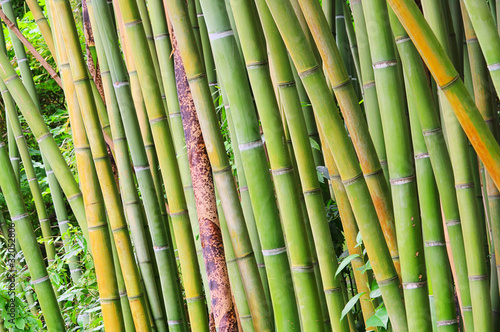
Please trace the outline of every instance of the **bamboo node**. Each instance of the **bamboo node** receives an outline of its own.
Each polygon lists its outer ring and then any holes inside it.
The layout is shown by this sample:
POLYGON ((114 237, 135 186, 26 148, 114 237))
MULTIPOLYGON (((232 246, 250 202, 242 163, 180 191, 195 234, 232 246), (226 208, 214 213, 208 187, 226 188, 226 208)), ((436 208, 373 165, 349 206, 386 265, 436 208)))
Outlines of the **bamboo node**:
POLYGON ((149 120, 149 122, 151 125, 165 120, 168 118, 165 116, 159 116, 161 117, 154 118, 149 120))
POLYGON ((495 194, 491 195, 488 195, 488 198, 491 199, 500 199, 500 194, 495 194))
POLYGON ((348 85, 349 85, 350 81, 351 83, 351 78, 347 78, 347 79, 336 85, 331 88, 334 90, 336 90, 348 85))
POLYGON ((329 174, 330 179, 333 180, 333 179, 337 180, 341 179, 341 178, 340 174, 329 174))
POLYGON ((265 256, 272 256, 281 254, 286 252, 286 247, 282 247, 280 248, 270 249, 264 250, 266 249, 262 249, 262 254, 265 256))
POLYGON ((239 316, 240 320, 245 320, 252 319, 252 316, 250 315, 246 315, 244 316, 239 316))
POLYGON ((129 22, 124 22, 124 26, 127 28, 128 28, 138 25, 142 23, 142 20, 138 19, 140 20, 137 20, 129 22))
POLYGON ((404 35, 406 36, 403 36, 395 38, 395 40, 396 44, 400 44, 411 40, 409 36, 408 35, 404 35))
POLYGON ((381 69, 389 67, 396 66, 397 64, 397 60, 395 59, 393 60, 388 60, 384 61, 376 62, 372 64, 373 69, 381 69))
POLYGON ((336 14, 335 19, 345 19, 345 16, 343 15, 337 15, 336 14))
POLYGON ((114 82, 113 85, 115 88, 119 88, 124 86, 128 86, 129 84, 129 82, 128 81, 125 81, 121 82, 114 82))
POLYGON ((3 94, 9 92, 8 89, 4 89, 6 90, 2 90, 1 93, 3 94))
POLYGON ((194 187, 191 185, 185 185, 187 186, 183 186, 184 191, 185 190, 191 189, 194 187))
POLYGON ((33 178, 29 178, 27 181, 29 182, 37 180, 37 178, 35 177, 33 178))
POLYGON ((417 154, 414 156, 415 160, 423 159, 425 158, 429 158, 429 154, 427 153, 419 153, 421 154, 417 154))
POLYGON ((305 272, 303 273, 313 272, 313 265, 309 265, 311 266, 292 266, 291 269, 292 271, 299 272, 305 272))
POLYGON ((472 276, 468 276, 469 281, 481 281, 488 280, 488 275, 484 274, 486 275, 478 275, 472 276))
POLYGON ((44 21, 46 21, 48 20, 44 17, 40 17, 42 18, 37 18, 39 19, 35 20, 35 23, 39 24, 38 23, 38 22, 46 20, 44 21))
POLYGON ((427 285, 427 281, 424 281, 420 282, 415 282, 403 283, 403 288, 408 290, 412 289, 416 289, 424 287, 427 285))
POLYGON ((192 302, 204 299, 204 296, 202 295, 198 296, 189 298, 186 298, 186 302, 192 302))
POLYGON ((244 191, 248 191, 248 186, 244 186, 239 188, 240 193, 244 191))
POLYGON ((316 188, 312 189, 303 191, 303 194, 306 195, 311 195, 322 191, 321 190, 320 188, 316 188))
POLYGON ((440 90, 444 90, 448 88, 460 78, 460 76, 458 73, 452 80, 445 84, 441 86, 438 86, 440 90))
POLYGON ((164 95, 161 95, 161 98, 165 100, 166 100, 166 95, 162 94, 164 95))
POLYGON ((283 88, 292 87, 296 85, 296 83, 293 79, 292 81, 282 82, 277 84, 278 88, 283 88))
POLYGON ((468 44, 473 43, 477 43, 478 41, 479 40, 475 37, 467 39, 466 38, 466 43, 468 44))
POLYGON ((217 84, 217 82, 209 82, 208 86, 209 84, 209 87, 214 86, 218 85, 217 84))
POLYGON ((376 86, 376 85, 375 81, 371 81, 363 85, 363 90, 365 90, 376 86))
POLYGON ((289 173, 293 171, 293 167, 289 166, 291 167, 287 167, 273 170, 272 171, 273 176, 276 176, 285 174, 289 173))
POLYGON ((46 218, 44 219, 39 220, 39 223, 46 222, 50 221, 51 220, 46 218))
POLYGON ((70 273, 79 272, 83 270, 80 268, 76 268, 78 269, 70 269, 70 273))
POLYGON ((363 173, 359 173, 359 174, 352 178, 345 180, 341 181, 343 182, 344 186, 348 186, 353 184, 363 177, 363 173))
POLYGON ((32 281, 32 284, 35 285, 41 283, 50 279, 49 275, 47 275, 45 276, 40 278, 32 281))
POLYGON ((10 0, 4 0, 0 2, 0 5, 2 5, 6 3, 11 2, 10 0))
POLYGON ((209 39, 212 41, 219 39, 220 39, 234 35, 234 33, 232 29, 224 31, 223 31, 211 33, 209 35, 209 39))
POLYGON ((390 179, 390 184, 393 185, 401 185, 413 182, 415 179, 415 175, 411 175, 411 176, 400 178, 394 179, 390 179))
POLYGON ((104 223, 97 225, 93 226, 89 226, 88 229, 89 232, 97 231, 103 228, 107 228, 107 224, 105 223, 104 223))
POLYGON ((263 146, 263 142, 262 139, 258 139, 258 140, 251 142, 240 144, 238 146, 240 151, 244 151, 256 148, 263 146))
POLYGON ((304 71, 298 73, 299 77, 303 79, 313 74, 318 70, 321 68, 319 67, 321 66, 317 65, 313 67, 304 71))
POLYGON ((197 17, 202 17, 205 15, 203 13, 199 13, 198 12, 197 17))
POLYGON ((496 64, 489 65, 487 66, 489 71, 492 72, 490 71, 495 71, 500 69, 500 63, 496 63, 496 64))
POLYGON ((330 294, 338 292, 339 292, 343 289, 341 287, 338 287, 334 288, 328 288, 324 289, 324 293, 326 294, 330 294))
POLYGON ((364 173, 364 178, 368 178, 379 174, 383 173, 383 170, 381 169, 377 170, 376 171, 365 174, 364 173))
POLYGON ((22 138, 24 138, 24 135, 17 135, 19 136, 15 136, 15 138, 16 140, 22 138))
POLYGON ((140 294, 133 296, 128 296, 128 300, 131 301, 139 299, 143 297, 143 295, 141 292, 140 294))
POLYGON ((112 298, 100 298, 99 300, 101 304, 105 304, 112 303, 121 299, 118 297, 114 297, 112 298))
POLYGON ((460 219, 454 219, 452 220, 446 221, 446 223, 447 227, 456 226, 456 225, 460 225, 461 223, 460 219))
POLYGON ((179 216, 188 214, 188 210, 186 209, 184 209, 184 210, 176 212, 170 212, 170 217, 173 218, 179 216))
POLYGON ((181 116, 181 112, 176 112, 174 113, 170 113, 169 116, 170 118, 179 117, 181 116))
POLYGON ((383 287, 389 285, 398 281, 399 279, 398 275, 396 275, 392 277, 391 278, 379 281, 378 282, 379 287, 383 287))
POLYGON ((199 81, 203 79, 203 77, 204 79, 206 75, 205 73, 201 73, 201 74, 196 75, 192 77, 188 77, 188 82, 190 83, 194 83, 199 81))
POLYGON ((154 250, 155 252, 167 250, 169 249, 169 245, 165 245, 167 246, 154 246, 154 250))
POLYGON ((65 220, 58 222, 58 224, 59 226, 69 223, 69 220, 65 220))
POLYGON ((119 296, 122 297, 123 297, 127 296, 127 292, 125 291, 121 292, 119 292, 119 296))
POLYGON ((438 327, 443 326, 458 324, 458 320, 456 319, 451 320, 439 321, 436 324, 438 327))
POLYGON ((52 134, 49 132, 43 135, 38 138, 37 137, 37 142, 40 143, 44 140, 49 137, 52 137, 52 134))
POLYGON ((167 33, 161 33, 163 34, 155 35, 153 38, 155 41, 158 40, 164 39, 168 37, 170 35, 167 33))
POLYGON ((474 183, 472 182, 468 183, 466 183, 456 184, 455 187, 457 189, 465 189, 474 188, 474 183))
POLYGON ((20 159, 20 157, 11 157, 10 160, 13 161, 17 161, 15 160, 19 161, 20 159))
POLYGON ((258 69, 266 67, 268 64, 267 60, 262 62, 259 62, 247 64, 246 66, 247 70, 258 69))
POLYGON ((261 264, 257 264, 257 267, 260 268, 265 268, 265 264, 263 263, 261 264))
POLYGON ((19 215, 12 217, 11 216, 11 221, 16 221, 20 220, 29 216, 29 213, 25 213, 20 215, 19 215))
POLYGON ((425 241, 424 244, 425 247, 429 247, 444 246, 446 245, 445 241, 425 241))
POLYGON ((231 171, 232 169, 230 165, 221 169, 215 170, 214 168, 213 173, 216 174, 223 173, 227 171, 231 171))
POLYGON ((168 320, 167 322, 169 326, 174 325, 178 325, 183 323, 183 320, 168 320))
POLYGON ((428 130, 425 130, 421 133, 423 133, 423 136, 429 136, 440 133, 442 132, 442 128, 440 127, 432 129, 428 130))
POLYGON ((135 172, 138 172, 148 170, 150 169, 150 166, 148 165, 144 166, 140 166, 134 167, 135 172))
POLYGON ((466 306, 461 308, 463 309, 461 310, 466 311, 472 311, 472 306, 466 306))

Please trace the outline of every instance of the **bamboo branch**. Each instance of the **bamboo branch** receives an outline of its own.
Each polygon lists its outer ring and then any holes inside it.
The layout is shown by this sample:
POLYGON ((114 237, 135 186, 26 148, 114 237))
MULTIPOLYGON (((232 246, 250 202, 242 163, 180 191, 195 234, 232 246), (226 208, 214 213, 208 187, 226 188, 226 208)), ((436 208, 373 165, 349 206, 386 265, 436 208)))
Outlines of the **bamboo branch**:
POLYGON ((26 47, 29 51, 42 65, 61 88, 62 88, 62 83, 60 78, 57 73, 40 54, 34 47, 20 31, 14 23, 8 19, 4 12, 0 9, 0 17, 5 23, 10 30, 14 32, 14 33, 26 47))

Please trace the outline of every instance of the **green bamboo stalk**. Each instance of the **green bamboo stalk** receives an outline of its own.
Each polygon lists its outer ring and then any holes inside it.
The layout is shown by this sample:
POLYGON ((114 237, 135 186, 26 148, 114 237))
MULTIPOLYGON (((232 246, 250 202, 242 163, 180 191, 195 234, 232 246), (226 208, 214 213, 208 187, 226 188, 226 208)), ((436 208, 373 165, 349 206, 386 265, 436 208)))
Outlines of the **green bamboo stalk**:
MULTIPOLYGON (((142 172, 136 170, 141 167, 148 167, 146 153, 140 134, 137 120, 131 99, 131 94, 126 95, 123 90, 113 86, 113 81, 119 83, 125 72, 116 62, 122 61, 120 53, 118 60, 112 56, 109 28, 105 28, 103 21, 112 23, 107 4, 96 1, 87 1, 89 14, 95 34, 96 49, 102 71, 103 85, 107 103, 113 138, 120 181, 121 193, 123 203, 126 207, 127 220, 130 227, 138 261, 150 305, 150 310, 157 331, 167 331, 167 323, 163 313, 162 300, 173 298, 178 294, 176 281, 177 271, 173 267, 172 255, 165 251, 158 251, 154 259, 148 249, 148 242, 145 225, 148 221, 152 232, 168 239, 164 228, 163 219, 159 210, 159 202, 156 195, 152 178, 146 170, 142 172), (170 269, 163 269, 169 276, 162 279, 164 283, 167 282, 166 293, 162 294, 155 280, 154 263, 165 264, 170 264, 170 269), (142 195, 146 210, 150 213, 146 221, 137 192, 132 164, 133 163, 136 175, 142 195), (106 49, 103 42, 107 42, 110 46, 106 49), (132 163, 129 157, 129 145, 132 158, 132 163), (144 159, 139 159, 141 163, 137 163, 137 156, 144 159), (121 111, 126 121, 122 121, 121 111), (99 14, 95 15, 94 6, 99 14), (116 73, 122 70, 121 74, 116 73)), ((154 244, 158 247, 168 245, 168 242, 154 244)), ((177 305, 181 307, 179 303, 181 299, 177 299, 177 305)))
POLYGON ((402 83, 399 79, 396 54, 393 44, 392 35, 387 17, 388 13, 385 0, 371 0, 363 3, 366 24, 371 27, 367 32, 370 45, 375 81, 386 145, 391 188, 393 201, 398 244, 401 263, 401 276, 404 291, 406 310, 408 317, 408 327, 410 331, 431 330, 431 325, 424 255, 420 255, 424 250, 421 232, 421 223, 413 161, 410 136, 403 97, 399 90, 402 83))
POLYGON ((482 0, 478 1, 465 0, 464 2, 471 21, 474 28, 487 64, 487 66, 497 93, 500 93, 500 36, 496 28, 493 16, 486 1, 482 0))
MULTIPOLYGON (((464 232, 464 242, 471 297, 472 311, 475 330, 492 330, 492 320, 491 301, 489 295, 489 280, 486 262, 484 258, 484 242, 483 234, 485 229, 484 225, 478 225, 479 215, 476 197, 466 136, 443 93, 441 89, 439 93, 441 110, 443 115, 454 174, 462 228, 464 232)), ((436 31, 442 46, 449 52, 448 39, 440 36, 447 36, 445 22, 436 14, 440 13, 444 14, 446 7, 442 6, 440 2, 425 1, 422 2, 425 16, 432 28, 436 31)))
POLYGON ((364 106, 368 128, 387 183, 389 183, 389 179, 388 166, 386 156, 386 150, 377 96, 377 90, 374 79, 374 73, 372 65, 371 55, 367 32, 367 28, 364 17, 363 7, 360 1, 351 1, 350 3, 356 29, 356 37, 360 56, 361 80, 363 88, 364 106))
POLYGON ((0 173, 0 185, 8 207, 11 218, 15 226, 15 231, 28 266, 34 289, 37 294, 40 305, 47 325, 47 329, 51 331, 66 331, 65 326, 50 279, 45 266, 29 216, 27 212, 22 198, 18 181, 16 179, 14 171, 10 162, 5 143, 0 142, 0 168, 3 170, 0 173))
POLYGON ((450 46, 452 47, 452 51, 456 59, 455 66, 463 78, 464 67, 464 53, 461 51, 465 42, 464 37, 464 25, 462 19, 460 0, 449 0, 443 4, 448 7, 448 10, 445 12, 448 25, 450 46))
MULTIPOLYGON (((384 240, 380 224, 366 221, 377 219, 375 208, 370 196, 367 184, 364 180, 353 148, 338 113, 331 110, 334 101, 324 77, 316 60, 310 56, 304 58, 303 54, 313 54, 297 19, 293 19, 294 10, 289 1, 266 1, 292 58, 313 105, 320 126, 324 129, 328 129, 327 143, 332 152, 340 172, 362 235, 365 242, 367 251, 380 287, 382 295, 394 328, 399 331, 403 331, 407 329, 406 317, 398 277, 387 246, 384 240)), ((357 130, 352 130, 351 135, 355 134, 357 130)))
MULTIPOLYGON (((96 10, 96 19, 109 64, 119 107, 119 112, 124 120, 123 123, 126 136, 129 143, 134 167, 144 203, 153 241, 154 248, 166 248, 166 250, 154 250, 158 265, 164 268, 159 269, 168 321, 171 329, 183 330, 187 328, 187 323, 183 315, 182 299, 178 290, 177 279, 177 272, 170 247, 169 234, 164 226, 152 176, 150 172, 146 151, 141 137, 139 125, 126 75, 126 69, 119 51, 118 40, 113 28, 110 24, 109 13, 105 2, 97 0, 92 2, 96 10)), ((166 177, 164 182, 170 207, 173 224, 178 238, 184 238, 187 230, 191 236, 191 228, 185 229, 186 219, 181 215, 174 217, 174 211, 182 211, 186 209, 182 204, 183 196, 179 200, 180 181, 174 177, 177 169, 172 167, 172 163, 167 163, 166 168, 164 163, 162 170, 172 174, 170 178, 166 177)), ((192 266, 192 258, 189 251, 195 244, 187 243, 178 243, 182 271, 188 299, 192 297, 193 290, 190 286, 195 284, 194 293, 197 297, 202 291, 196 288, 196 282, 201 283, 198 271, 191 271, 198 266, 192 266), (188 260, 186 266, 186 256, 188 260)), ((193 329, 204 328, 203 315, 205 311, 203 297, 199 301, 189 304, 190 313, 200 318, 200 325, 196 326, 192 320, 193 329)), ((156 322, 161 312, 161 304, 152 308, 153 317, 156 322)), ((143 277, 147 278, 146 272, 142 272, 143 277)), ((165 154, 161 156, 165 158, 165 154)))
MULTIPOLYGON (((305 330, 324 330, 324 326, 318 326, 318 321, 328 319, 322 316, 320 297, 314 273, 310 246, 313 246, 304 235, 306 230, 301 208, 297 183, 288 151, 280 113, 269 71, 264 35, 260 31, 255 7, 250 2, 231 0, 236 25, 239 30, 244 58, 263 129, 277 197, 285 236, 288 246, 291 267, 302 325, 305 330)), ((310 219, 316 239, 319 244, 320 268, 324 274, 323 287, 334 289, 339 286, 332 278, 337 267, 332 242, 327 230, 326 214, 310 214, 310 219)), ((247 127, 251 122, 236 112, 244 110, 242 106, 251 103, 251 93, 238 95, 231 91, 228 78, 223 76, 223 71, 219 68, 221 78, 227 90, 229 102, 232 106, 244 167, 253 173, 246 158, 249 153, 242 150, 240 138, 249 143, 251 137, 245 137, 238 131, 239 121, 246 120, 247 127)), ((348 330, 347 321, 340 322, 338 315, 345 305, 342 296, 338 297, 338 292, 329 297, 330 319, 334 325, 344 330, 348 330)), ((306 202, 311 210, 323 207, 323 199, 316 173, 316 187, 304 187, 306 202)), ((253 183, 248 178, 251 197, 255 198, 253 183)), ((242 61, 234 61, 233 72, 243 65, 242 61)), ((222 24, 214 28, 209 25, 209 29, 224 32, 222 24)), ((267 173, 267 165, 263 168, 267 173)), ((238 89, 243 90, 241 84, 238 89)))
MULTIPOLYGON (((231 295, 230 281, 224 253, 223 237, 217 212, 217 203, 211 168, 206 148, 186 74, 174 34, 172 42, 175 51, 174 56, 176 83, 184 132, 189 157, 189 162, 197 211, 204 261, 210 288, 211 304, 211 312, 216 330, 223 331, 238 331, 238 325, 234 306, 231 295)), ((198 319, 200 317, 192 317, 198 319)))
POLYGON ((359 54, 355 33, 353 25, 353 21, 351 13, 347 4, 343 1, 343 13, 346 29, 347 34, 350 48, 351 72, 351 80, 354 81, 354 87, 358 95, 359 99, 362 99, 361 95, 358 94, 362 91, 361 80, 361 72, 359 54))
POLYGON ((43 11, 39 4, 37 0, 26 0, 26 1, 36 23, 52 55, 56 55, 54 40, 52 34, 52 32, 47 19, 43 13, 43 11))
POLYGON ((120 262, 125 279, 130 305, 134 318, 134 322, 137 330, 144 331, 150 331, 144 297, 135 260, 132 253, 132 247, 126 223, 122 205, 119 199, 117 187, 113 175, 101 128, 97 114, 95 101, 93 97, 88 75, 81 51, 73 18, 70 3, 65 0, 54 0, 54 15, 59 21, 60 31, 66 31, 63 35, 64 45, 68 52, 68 58, 76 91, 95 165, 96 170, 106 205, 115 243, 119 243, 118 250, 120 262))
POLYGON ((328 25, 318 6, 315 2, 300 0, 307 22, 311 29, 320 54, 323 59, 329 79, 343 115, 346 120, 346 124, 356 151, 378 215, 388 245, 398 274, 400 270, 393 211, 389 188, 385 179, 371 139, 368 130, 367 124, 364 118, 353 86, 343 64, 339 51, 336 47, 332 37, 328 32, 328 25))
MULTIPOLYGON (((433 98, 424 67, 416 50, 402 26, 396 21, 392 11, 389 11, 392 27, 407 77, 412 93, 413 100, 420 101, 415 104, 427 149, 429 154, 443 208, 444 217, 450 241, 457 277, 456 281, 462 306, 468 308, 471 304, 464 245, 461 224, 456 222, 460 217, 452 173, 450 170, 452 166, 441 127, 438 108, 433 98)), ((430 273, 434 284, 434 296, 438 297, 440 290, 444 292, 443 296, 447 296, 443 287, 437 287, 443 279, 434 280, 434 270, 431 265, 430 273)), ((472 312, 468 310, 463 312, 467 328, 472 328, 472 312)), ((445 314, 438 321, 453 321, 454 313, 449 313, 449 316, 445 314)), ((445 325, 441 328, 453 328, 445 325)))
MULTIPOLYGON (((198 115, 204 138, 208 146, 207 151, 213 168, 215 180, 222 204, 230 233, 232 234, 231 238, 244 284, 254 324, 256 330, 269 330, 272 325, 268 308, 262 301, 265 296, 246 227, 231 169, 220 131, 206 76, 200 54, 197 49, 190 24, 187 17, 187 9, 183 0, 170 0, 165 3, 176 35, 178 44, 183 61, 198 115)), ((272 255, 267 257, 271 260, 285 258, 284 267, 289 266, 284 255, 272 255)), ((267 247, 263 245, 264 249, 271 249, 282 248, 283 241, 276 246, 267 247)))
POLYGON ((198 21, 198 25, 200 30, 200 34, 201 42, 202 47, 200 51, 203 55, 204 64, 206 69, 207 77, 212 95, 215 99, 215 94, 217 91, 216 84, 217 86, 217 80, 214 61, 205 20, 199 0, 195 0, 196 9, 198 21))

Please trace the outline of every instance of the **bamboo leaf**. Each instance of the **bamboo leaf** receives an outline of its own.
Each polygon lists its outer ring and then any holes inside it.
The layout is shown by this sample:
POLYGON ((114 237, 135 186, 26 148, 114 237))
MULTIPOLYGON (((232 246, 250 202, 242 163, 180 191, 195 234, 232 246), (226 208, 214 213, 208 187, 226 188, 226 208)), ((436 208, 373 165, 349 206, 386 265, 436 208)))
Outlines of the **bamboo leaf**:
POLYGON ((345 258, 341 263, 338 268, 336 272, 335 277, 337 277, 340 272, 355 258, 360 256, 358 254, 354 254, 345 258))
POLYGON ((342 320, 345 316, 354 306, 362 295, 366 293, 364 292, 360 293, 359 293, 352 298, 350 300, 346 305, 342 311, 340 320, 342 320))
POLYGON ((380 326, 385 328, 386 330, 388 324, 389 318, 385 306, 383 307, 378 308, 374 315, 368 318, 366 322, 367 327, 368 326, 380 326))

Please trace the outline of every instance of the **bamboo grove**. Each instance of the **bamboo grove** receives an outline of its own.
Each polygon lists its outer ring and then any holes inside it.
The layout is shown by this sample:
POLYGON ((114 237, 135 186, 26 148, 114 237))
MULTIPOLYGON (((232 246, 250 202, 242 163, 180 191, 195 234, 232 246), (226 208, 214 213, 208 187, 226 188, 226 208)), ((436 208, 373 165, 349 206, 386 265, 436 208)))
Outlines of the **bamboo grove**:
POLYGON ((500 0, 215 0, 5 0, 0 2, 0 91, 0 331, 245 331, 312 331, 325 332, 384 331, 483 332, 500 330, 500 26, 500 0))

